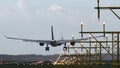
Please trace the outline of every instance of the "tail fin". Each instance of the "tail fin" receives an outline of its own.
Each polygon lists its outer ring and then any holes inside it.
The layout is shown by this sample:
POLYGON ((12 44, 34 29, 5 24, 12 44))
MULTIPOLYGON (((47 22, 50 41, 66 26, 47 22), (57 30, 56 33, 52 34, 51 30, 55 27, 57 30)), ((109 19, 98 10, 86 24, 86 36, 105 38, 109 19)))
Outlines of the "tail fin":
POLYGON ((53 30, 53 26, 51 26, 51 30, 52 40, 54 40, 54 35, 53 30))

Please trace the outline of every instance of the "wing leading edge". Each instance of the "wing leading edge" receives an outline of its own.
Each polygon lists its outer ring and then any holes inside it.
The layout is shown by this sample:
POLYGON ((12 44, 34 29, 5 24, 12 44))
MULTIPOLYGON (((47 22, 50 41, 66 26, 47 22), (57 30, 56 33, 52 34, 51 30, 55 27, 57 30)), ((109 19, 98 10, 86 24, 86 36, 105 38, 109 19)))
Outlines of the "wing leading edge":
MULTIPOLYGON (((28 39, 17 38, 5 36, 8 40, 9 39, 20 40, 27 42, 31 42, 42 43, 50 44, 51 41, 52 43, 52 40, 40 40, 28 39)), ((62 44, 69 43, 73 41, 76 43, 80 43, 80 41, 85 40, 91 39, 89 38, 82 38, 80 39, 68 40, 56 40, 56 42, 62 44)), ((105 37, 103 35, 99 36, 97 36, 94 38, 105 37)), ((91 38, 93 38, 92 36, 91 38)))
POLYGON ((33 42, 40 43, 44 43, 48 44, 52 41, 50 40, 40 40, 28 39, 17 38, 5 36, 7 39, 8 39, 21 40, 27 42, 33 42))

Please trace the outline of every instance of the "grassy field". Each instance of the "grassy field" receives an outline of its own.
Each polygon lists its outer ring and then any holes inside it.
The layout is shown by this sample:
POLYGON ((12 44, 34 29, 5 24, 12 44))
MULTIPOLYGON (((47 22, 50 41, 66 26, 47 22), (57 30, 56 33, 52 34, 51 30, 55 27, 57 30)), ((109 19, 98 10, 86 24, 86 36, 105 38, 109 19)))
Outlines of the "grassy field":
POLYGON ((105 65, 0 65, 0 68, 117 68, 117 66, 105 65))

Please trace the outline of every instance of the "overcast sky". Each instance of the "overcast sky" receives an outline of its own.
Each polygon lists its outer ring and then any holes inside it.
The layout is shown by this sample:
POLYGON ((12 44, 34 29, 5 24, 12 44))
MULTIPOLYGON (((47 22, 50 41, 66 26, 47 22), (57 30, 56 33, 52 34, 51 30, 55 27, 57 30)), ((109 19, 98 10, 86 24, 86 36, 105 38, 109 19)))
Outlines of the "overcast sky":
MULTIPOLYGON (((97 31, 97 30, 101 31, 102 29, 102 22, 105 21, 106 23, 106 30, 113 31, 111 30, 116 30, 116 31, 120 30, 119 26, 120 24, 120 20, 115 17, 110 10, 102 10, 101 13, 101 19, 102 20, 98 21, 97 16, 97 10, 96 10, 93 8, 97 6, 97 0, 0 0, 0 54, 15 54, 13 55, 20 54, 43 54, 45 55, 50 54, 54 54, 58 53, 59 54, 62 50, 63 45, 55 48, 50 46, 50 50, 49 52, 45 52, 45 47, 47 46, 40 47, 39 44, 35 43, 26 42, 13 40, 9 40, 4 37, 4 35, 10 36, 12 37, 36 39, 42 40, 43 39, 51 39, 51 35, 50 28, 52 24, 54 27, 54 31, 56 39, 60 39, 63 35, 65 39, 71 39, 72 34, 76 35, 75 36, 75 38, 80 38, 79 34, 80 28, 80 22, 82 21, 84 24, 84 30, 89 31, 97 31)), ((118 0, 101 0, 101 6, 120 6, 120 1, 118 0)), ((115 12, 119 14, 117 15, 120 15, 120 10, 116 10, 115 12)))

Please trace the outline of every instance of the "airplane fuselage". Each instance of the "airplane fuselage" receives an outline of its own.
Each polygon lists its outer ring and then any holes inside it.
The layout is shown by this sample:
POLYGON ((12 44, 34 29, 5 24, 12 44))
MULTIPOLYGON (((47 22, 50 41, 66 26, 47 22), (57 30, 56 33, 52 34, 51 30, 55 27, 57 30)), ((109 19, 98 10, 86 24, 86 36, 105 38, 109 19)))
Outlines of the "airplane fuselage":
POLYGON ((54 47, 62 45, 63 44, 56 41, 57 40, 52 40, 50 43, 50 45, 54 47))

